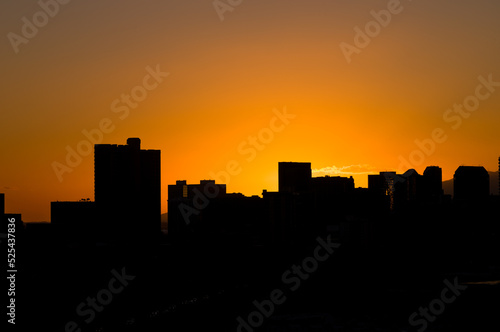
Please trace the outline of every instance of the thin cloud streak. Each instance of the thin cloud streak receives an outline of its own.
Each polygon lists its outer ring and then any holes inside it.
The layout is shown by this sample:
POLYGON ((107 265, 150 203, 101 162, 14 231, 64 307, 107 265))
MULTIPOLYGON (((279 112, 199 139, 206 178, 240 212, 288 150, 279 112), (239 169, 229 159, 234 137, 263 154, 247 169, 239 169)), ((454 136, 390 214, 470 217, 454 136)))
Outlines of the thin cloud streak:
POLYGON ((312 172, 314 176, 329 175, 339 176, 344 175, 351 175, 374 174, 378 174, 375 167, 367 164, 360 164, 356 165, 340 166, 341 167, 334 166, 330 166, 318 169, 313 169, 312 172))

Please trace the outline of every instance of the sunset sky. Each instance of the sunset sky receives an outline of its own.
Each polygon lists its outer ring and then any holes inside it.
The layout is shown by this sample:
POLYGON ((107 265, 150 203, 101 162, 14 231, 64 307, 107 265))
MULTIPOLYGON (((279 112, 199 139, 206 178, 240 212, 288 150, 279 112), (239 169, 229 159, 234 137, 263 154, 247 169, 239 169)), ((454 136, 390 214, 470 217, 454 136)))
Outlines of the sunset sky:
POLYGON ((194 184, 224 169, 234 159, 241 169, 227 184, 227 192, 241 192, 246 195, 260 195, 263 189, 278 190, 278 161, 311 161, 315 175, 354 175, 356 186, 367 187, 367 174, 386 170, 405 171, 408 167, 401 167, 401 159, 419 161, 410 163, 421 175, 427 165, 441 165, 444 180, 451 178, 459 165, 481 165, 496 172, 500 148, 500 4, 499 0, 385 1, 330 0, 223 0, 215 3, 211 0, 73 1, 55 6, 56 1, 46 1, 53 17, 39 13, 42 9, 37 1, 1 1, 1 39, 0 192, 6 193, 6 210, 10 213, 22 213, 24 221, 50 221, 50 201, 93 198, 93 151, 58 178, 53 163, 66 164, 67 147, 76 150, 88 141, 82 132, 97 130, 103 121, 109 126, 100 143, 125 144, 127 137, 141 137, 143 149, 160 149, 162 154, 162 212, 166 212, 167 186, 180 179, 194 184), (253 154, 240 152, 251 147, 249 136, 259 136, 265 140, 253 154), (128 105, 121 97, 135 92, 142 99, 128 105), (291 117, 284 122, 272 119, 285 111, 291 117), (469 103, 460 113, 453 111, 454 105, 469 103), (436 128, 441 142, 429 143, 436 128), (156 80, 150 73, 156 69, 159 73, 156 80), (420 149, 414 141, 427 142, 420 149), (354 51, 346 56, 346 47, 354 51))

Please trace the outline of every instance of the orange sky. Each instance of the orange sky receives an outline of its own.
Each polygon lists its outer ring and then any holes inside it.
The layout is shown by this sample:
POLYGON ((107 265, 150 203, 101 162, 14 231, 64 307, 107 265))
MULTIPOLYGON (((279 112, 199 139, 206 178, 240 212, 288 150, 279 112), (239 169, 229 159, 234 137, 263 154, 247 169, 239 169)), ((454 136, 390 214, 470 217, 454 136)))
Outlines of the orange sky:
POLYGON ((125 144, 127 137, 141 137, 143 148, 162 150, 162 211, 166 212, 167 186, 182 178, 194 184, 225 168, 230 160, 237 160, 242 170, 228 182, 228 192, 241 192, 247 195, 261 194, 262 189, 277 190, 278 161, 309 161, 315 169, 327 168, 354 172, 356 186, 367 186, 367 172, 398 170, 401 155, 406 159, 418 148, 414 140, 429 140, 437 127, 448 137, 414 167, 421 174, 428 164, 443 167, 444 179, 450 179, 458 165, 482 165, 495 172, 500 151, 500 86, 482 87, 478 107, 454 129, 457 120, 442 118, 447 110, 476 94, 481 77, 500 83, 500 26, 498 1, 401 1, 387 25, 372 33, 369 44, 358 48, 348 63, 340 45, 344 43, 355 46, 355 26, 364 31, 367 23, 374 21, 373 11, 389 10, 391 1, 287 1, 247 0, 219 16, 211 1, 132 1, 82 2, 74 1, 64 5, 24 43, 14 46, 8 36, 11 32, 23 37, 23 16, 30 22, 42 8, 33 0, 0 3, 1 27, 5 37, 0 50, 2 105, 0 120, 0 192, 5 192, 7 212, 22 213, 25 221, 50 220, 50 201, 93 198, 93 155, 88 155, 59 181, 53 167, 54 162, 65 163, 67 145, 74 149, 86 139, 81 130, 95 130, 103 119, 109 119, 114 129, 103 135, 102 143, 125 144), (238 153, 238 147, 268 128, 276 110, 285 110, 294 117, 248 161, 249 154, 238 153), (157 68, 170 74, 155 85, 154 78, 147 81, 154 88, 122 119, 123 112, 113 112, 111 104, 122 96, 141 89, 149 69, 157 68))

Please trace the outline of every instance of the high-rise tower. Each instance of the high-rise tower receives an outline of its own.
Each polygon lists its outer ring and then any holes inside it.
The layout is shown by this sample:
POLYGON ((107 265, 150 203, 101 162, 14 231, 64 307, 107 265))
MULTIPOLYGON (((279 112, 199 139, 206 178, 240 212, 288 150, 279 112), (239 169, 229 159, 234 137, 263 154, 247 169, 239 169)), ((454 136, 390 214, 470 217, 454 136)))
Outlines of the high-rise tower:
POLYGON ((146 241, 160 233, 161 223, 161 203, 160 150, 141 150, 140 146, 141 142, 139 138, 129 138, 126 145, 95 144, 94 178, 95 184, 95 201, 100 225, 104 234, 115 235, 129 239, 130 237, 146 241))

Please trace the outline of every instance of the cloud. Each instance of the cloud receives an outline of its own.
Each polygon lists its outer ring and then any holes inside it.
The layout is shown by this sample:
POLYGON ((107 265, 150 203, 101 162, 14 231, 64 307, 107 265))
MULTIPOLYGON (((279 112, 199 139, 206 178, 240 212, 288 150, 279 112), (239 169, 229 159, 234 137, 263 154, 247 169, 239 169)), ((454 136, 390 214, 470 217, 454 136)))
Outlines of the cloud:
POLYGON ((338 166, 330 166, 318 169, 313 169, 312 172, 314 176, 330 175, 337 176, 349 175, 370 174, 378 174, 375 167, 367 164, 362 164, 358 165, 353 165, 337 167, 338 166))

